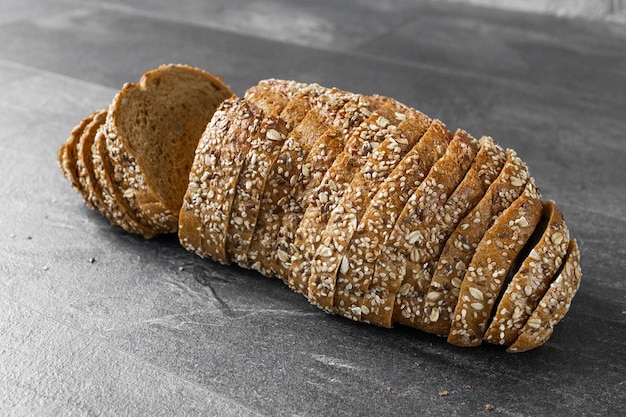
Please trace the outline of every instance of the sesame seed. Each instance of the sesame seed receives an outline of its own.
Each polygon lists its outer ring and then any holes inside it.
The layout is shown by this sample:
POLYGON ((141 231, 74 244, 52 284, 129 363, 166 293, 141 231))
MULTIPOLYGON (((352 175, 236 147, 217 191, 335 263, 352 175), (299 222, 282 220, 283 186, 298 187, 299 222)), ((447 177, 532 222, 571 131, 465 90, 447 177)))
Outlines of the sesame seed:
POLYGON ((469 287, 469 291, 473 298, 480 300, 483 300, 484 297, 482 291, 474 287, 469 287))

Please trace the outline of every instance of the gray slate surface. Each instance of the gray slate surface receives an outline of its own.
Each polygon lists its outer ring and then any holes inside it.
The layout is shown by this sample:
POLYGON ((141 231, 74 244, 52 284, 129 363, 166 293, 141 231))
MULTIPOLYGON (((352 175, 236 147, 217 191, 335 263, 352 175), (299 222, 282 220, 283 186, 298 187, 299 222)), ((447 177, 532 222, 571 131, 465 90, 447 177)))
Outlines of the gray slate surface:
POLYGON ((423 1, 343 1, 290 2, 285 0, 151 1, 7 0, 0 7, 0 215, 0 415, 190 415, 345 416, 394 415, 626 416, 626 279, 626 174, 626 27, 423 1), (264 77, 284 77, 362 92, 387 94, 476 136, 490 134, 502 145, 514 148, 529 165, 545 198, 556 200, 582 250, 583 283, 570 312, 545 347, 514 356, 492 346, 460 350, 441 339, 406 328, 380 329, 324 314, 281 283, 235 267, 223 267, 183 251, 174 235, 144 240, 110 227, 103 218, 87 209, 59 173, 55 153, 74 125, 92 110, 106 106, 124 82, 137 80, 143 72, 168 61, 200 66, 224 78, 238 94, 264 77))

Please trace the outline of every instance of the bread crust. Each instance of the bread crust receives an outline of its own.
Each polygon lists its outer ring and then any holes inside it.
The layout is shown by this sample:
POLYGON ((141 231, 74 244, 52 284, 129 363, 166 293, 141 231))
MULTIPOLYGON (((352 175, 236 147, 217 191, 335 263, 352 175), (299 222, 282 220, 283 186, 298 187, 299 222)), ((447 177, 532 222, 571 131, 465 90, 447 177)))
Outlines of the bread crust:
MULTIPOLYGON (((437 207, 434 211, 433 221, 424 223, 425 227, 419 228, 425 236, 430 234, 430 238, 424 242, 413 247, 406 266, 406 277, 402 285, 410 282, 412 287, 405 299, 414 313, 414 317, 408 320, 413 327, 420 328, 424 317, 424 305, 430 286, 434 270, 440 257, 442 249, 450 235, 465 216, 481 199, 491 183, 498 175, 506 159, 504 150, 496 144, 488 137, 482 137, 479 142, 480 147, 464 177, 445 202, 437 207)), ((396 295, 396 308, 400 299, 405 298, 396 295)))
MULTIPOLYGON (((258 220, 247 255, 244 265, 253 268, 267 276, 276 276, 273 259, 276 248, 275 239, 280 226, 281 208, 292 190, 299 171, 308 151, 307 143, 312 139, 307 139, 307 135, 314 135, 326 125, 327 121, 331 116, 325 108, 326 94, 331 90, 315 84, 308 85, 300 84, 301 90, 291 96, 289 101, 279 115, 291 128, 286 138, 273 161, 268 176, 261 198, 258 220)), ((291 91, 290 84, 283 82, 280 87, 291 91)))
POLYGON ((235 189, 226 236, 226 250, 229 259, 238 263, 243 264, 247 262, 247 254, 256 225, 261 202, 261 196, 266 185, 267 179, 276 160, 278 151, 282 146, 288 133, 286 124, 278 117, 265 116, 261 122, 258 135, 250 139, 250 146, 245 158, 235 189))
POLYGON ((418 291, 408 268, 417 245, 426 245, 430 237, 429 229, 437 222, 436 209, 445 202, 463 178, 478 150, 478 142, 464 131, 458 130, 441 158, 434 163, 425 179, 407 201, 397 220, 386 244, 383 248, 374 268, 376 279, 381 284, 370 288, 370 293, 380 295, 377 300, 379 316, 373 318, 374 324, 390 327, 393 321, 413 326, 420 313, 413 306, 413 293, 418 291), (387 274, 384 278, 380 274, 387 274))
POLYGON ((555 325, 561 321, 570 308, 572 300, 580 286, 582 275, 580 264, 580 254, 576 240, 572 239, 569 243, 563 266, 556 277, 550 284, 548 289, 539 302, 537 306, 524 325, 514 343, 508 348, 506 352, 523 352, 543 345, 553 333, 555 325))
MULTIPOLYGON (((263 117, 260 109, 240 98, 234 98, 224 101, 215 113, 200 140, 190 174, 191 181, 184 199, 184 216, 199 216, 201 229, 200 236, 201 247, 194 251, 201 256, 209 257, 223 264, 231 263, 226 251, 227 232, 237 183, 252 141, 260 132, 263 117)), ((199 240, 190 236, 197 230, 190 226, 179 238, 187 239, 187 244, 199 240)))
POLYGON ((316 257, 337 257, 328 246, 331 242, 323 242, 318 239, 326 226, 332 212, 347 189, 353 177, 362 167, 373 150, 380 145, 392 130, 396 130, 400 121, 399 116, 404 114, 406 108, 395 101, 379 109, 350 133, 344 149, 337 157, 326 173, 320 185, 312 197, 308 207, 298 227, 296 235, 301 235, 306 248, 299 253, 309 259, 305 261, 307 266, 302 272, 308 281, 308 298, 310 302, 328 311, 332 311, 334 294, 332 282, 325 279, 317 271, 313 271, 313 263, 316 257), (330 250, 330 254, 325 253, 330 250))
POLYGON ((91 122, 86 126, 76 147, 76 166, 86 206, 93 210, 101 212, 105 209, 101 190, 98 182, 95 177, 92 155, 92 148, 97 132, 101 125, 105 122, 107 110, 105 109, 94 113, 91 122))
POLYGON ((479 243, 462 283, 456 308, 448 337, 448 342, 458 346, 476 346, 480 344, 489 323, 491 310, 499 296, 511 267, 517 257, 535 229, 541 217, 542 210, 541 195, 532 178, 530 178, 521 196, 499 215, 479 243))
POLYGON ((378 314, 368 291, 370 285, 375 286, 379 283, 372 280, 374 276, 374 266, 391 232, 396 221, 407 201, 424 179, 432 166, 443 154, 453 137, 441 121, 435 119, 430 124, 423 136, 404 157, 388 177, 374 196, 366 210, 348 248, 348 252, 345 256, 347 264, 339 270, 338 280, 343 278, 353 284, 351 292, 357 300, 350 310, 351 318, 368 322, 378 314))
POLYGON ((389 103, 390 99, 380 96, 367 96, 350 94, 349 99, 338 112, 332 124, 316 142, 307 157, 293 193, 288 200, 281 223, 277 240, 279 253, 283 259, 277 259, 282 266, 279 271, 285 276, 284 281, 295 291, 306 295, 308 291, 308 281, 307 277, 299 273, 298 269, 302 261, 300 257, 301 251, 298 247, 300 243, 297 239, 297 231, 301 221, 325 175, 334 162, 336 158, 344 149, 350 132, 356 128, 376 110, 389 103))
POLYGON ((97 110, 92 113, 81 120, 72 130, 67 140, 62 145, 59 150, 57 157, 58 163, 65 178, 69 180, 72 188, 82 196, 83 192, 82 185, 79 179, 77 166, 76 166, 78 154, 77 153, 76 148, 82 136, 84 131, 99 111, 97 110))
POLYGON ((346 257, 350 242, 356 231, 368 206, 378 190, 404 157, 420 139, 430 124, 430 118, 413 109, 407 109, 406 114, 398 115, 400 122, 370 155, 361 170, 355 174, 346 191, 335 208, 330 215, 328 223, 322 234, 322 242, 330 241, 329 247, 335 252, 334 256, 316 258, 315 263, 325 264, 320 269, 334 288, 333 306, 336 313, 352 318, 352 309, 361 306, 360 301, 352 291, 360 282, 351 282, 345 279, 340 275, 341 265, 345 266, 348 261, 346 257))
MULTIPOLYGON (((266 203, 262 212, 266 213, 266 219, 263 224, 255 233, 259 238, 256 244, 251 248, 250 255, 255 261, 252 267, 269 276, 276 276, 286 281, 290 258, 290 249, 286 247, 283 227, 284 219, 291 215, 293 209, 299 201, 297 196, 299 190, 303 188, 308 181, 311 170, 308 169, 307 161, 316 144, 329 128, 347 101, 351 98, 352 94, 336 89, 319 90, 320 94, 312 98, 310 109, 301 121, 291 132, 274 166, 268 188, 265 193, 266 203)), ((311 86, 308 91, 316 92, 311 86)), ((285 107, 285 113, 290 110, 285 107)))
POLYGON ((95 177, 99 185, 102 195, 104 206, 104 213, 113 226, 119 226, 129 233, 139 234, 147 238, 154 237, 156 234, 153 229, 145 227, 136 217, 134 212, 126 206, 117 186, 114 179, 114 168, 106 144, 105 123, 98 130, 92 146, 92 159, 95 177))
POLYGON ((539 240, 534 246, 507 287, 496 309, 496 313, 484 336, 485 341, 495 344, 510 346, 518 337, 518 333, 531 315, 537 304, 560 267, 567 250, 569 241, 569 231, 560 212, 553 201, 543 203, 543 216, 547 221, 547 225, 539 240))
POLYGON ((472 258, 481 239, 500 213, 516 200, 522 193, 529 177, 528 169, 515 152, 509 149, 505 152, 507 158, 500 173, 487 190, 484 196, 472 210, 467 214, 447 240, 442 250, 427 294, 424 299, 424 312, 420 329, 446 337, 449 333, 462 282, 472 258), (437 312, 433 313, 436 308, 437 312))

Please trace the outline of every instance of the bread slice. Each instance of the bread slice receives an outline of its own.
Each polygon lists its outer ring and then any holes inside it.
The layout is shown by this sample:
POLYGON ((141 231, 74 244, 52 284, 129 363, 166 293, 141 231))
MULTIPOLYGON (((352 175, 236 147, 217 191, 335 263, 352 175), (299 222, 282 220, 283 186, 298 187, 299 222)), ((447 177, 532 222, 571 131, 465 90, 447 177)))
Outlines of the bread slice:
MULTIPOLYGON (((294 205, 294 198, 298 189, 306 184, 308 172, 305 166, 308 156, 318 139, 330 126, 338 113, 353 94, 337 89, 316 90, 309 86, 308 92, 313 94, 310 99, 310 108, 306 115, 291 132, 273 167, 264 195, 264 200, 261 211, 263 219, 258 226, 248 255, 252 262, 251 267, 269 276, 276 276, 285 280, 289 265, 285 249, 279 237, 283 218, 289 215, 289 211, 294 205)), ((290 112, 288 105, 283 112, 290 112)))
POLYGON ((580 264, 580 254, 576 240, 572 238, 569 242, 564 262, 556 277, 552 282, 522 329, 514 343, 506 350, 510 352, 523 352, 540 346, 546 342, 552 334, 556 324, 561 321, 570 308, 571 302, 579 288, 582 275, 580 264))
POLYGON ((292 268, 292 259, 296 265, 301 265, 300 252, 296 233, 302 219, 310 203, 325 175, 334 162, 336 158, 344 149, 350 132, 357 127, 375 111, 387 104, 394 103, 391 99, 380 96, 367 96, 355 94, 351 94, 349 99, 337 114, 332 124, 316 142, 307 157, 293 193, 287 201, 277 239, 278 246, 277 255, 279 254, 277 270, 286 276, 284 280, 294 291, 305 294, 308 290, 308 281, 307 277, 299 273, 297 267, 292 268))
POLYGON ((310 302, 329 312, 333 311, 334 283, 328 277, 325 264, 317 262, 315 258, 334 258, 327 261, 336 261, 337 254, 331 246, 331 240, 320 241, 320 236, 328 223, 331 214, 343 196, 354 176, 363 166, 371 153, 375 149, 395 130, 405 114, 407 108, 396 101, 381 108, 352 132, 344 150, 335 160, 333 164, 326 173, 323 180, 312 199, 298 228, 297 233, 302 235, 307 246, 303 252, 307 260, 309 266, 303 271, 308 280, 308 298, 310 302))
POLYGON ((103 212, 113 226, 118 226, 130 233, 139 234, 147 238, 154 237, 156 233, 154 230, 143 225, 137 218, 133 211, 130 211, 126 205, 114 180, 114 168, 111 161, 106 144, 105 124, 102 124, 96 133, 92 147, 92 161, 95 178, 102 196, 103 208, 103 212))
MULTIPOLYGON (((266 133, 261 133, 263 117, 262 110, 240 98, 232 98, 223 102, 208 125, 198 145, 190 176, 190 182, 185 195, 181 219, 183 225, 188 221, 188 217, 199 216, 199 223, 193 223, 192 227, 183 227, 178 237, 187 244, 191 243, 190 236, 200 227, 200 247, 195 247, 195 252, 201 256, 208 257, 225 264, 231 263, 226 251, 227 234, 237 183, 250 147, 255 138, 266 133)), ((192 237, 193 242, 197 242, 198 237, 192 237)))
POLYGON ((462 283, 448 339, 449 343, 459 346, 476 346, 480 344, 489 323, 491 311, 505 283, 506 278, 515 260, 534 231, 541 217, 542 209, 541 195, 532 178, 530 178, 521 196, 498 217, 479 243, 462 283))
POLYGON ((500 147, 489 137, 482 137, 479 142, 480 148, 463 179, 445 202, 433 210, 434 214, 429 221, 422 221, 417 230, 426 237, 425 241, 415 245, 412 249, 406 267, 406 277, 399 290, 404 294, 406 284, 410 282, 411 288, 406 295, 397 295, 395 307, 399 307, 398 300, 407 304, 414 314, 413 318, 401 323, 420 328, 422 322, 425 299, 429 289, 434 271, 440 257, 441 251, 450 235, 464 217, 481 199, 491 183, 498 175, 506 159, 504 150, 500 147))
POLYGON ((378 291, 383 294, 381 306, 383 311, 375 321, 388 328, 392 323, 387 319, 404 324, 413 325, 420 312, 416 310, 412 304, 415 300, 413 294, 418 291, 407 268, 412 259, 415 259, 416 247, 429 245, 430 240, 439 236, 431 236, 430 230, 438 221, 438 208, 443 205, 465 175, 478 150, 478 141, 463 131, 458 130, 442 158, 433 165, 428 175, 409 199, 403 209, 375 266, 375 275, 383 271, 390 277, 386 280, 377 280, 387 285, 378 291), (391 311, 384 307, 394 307, 391 311))
POLYGON ((92 152, 92 147, 98 130, 105 122, 107 110, 105 109, 94 113, 92 121, 86 127, 77 145, 75 156, 78 175, 86 205, 90 208, 101 213, 104 211, 104 204, 101 190, 95 176, 93 165, 92 152))
POLYGON ((322 234, 322 242, 330 241, 329 247, 335 252, 332 256, 318 258, 314 261, 314 265, 320 265, 324 280, 329 281, 334 288, 333 304, 335 312, 351 318, 353 307, 360 307, 360 293, 353 293, 353 287, 359 285, 359 282, 350 282, 339 276, 341 264, 345 268, 349 265, 346 256, 349 249, 349 245, 358 227, 367 208, 379 189, 403 158, 421 138, 429 126, 431 119, 414 109, 407 109, 406 113, 398 116, 400 122, 396 128, 390 129, 389 134, 369 156, 361 170, 355 174, 346 191, 330 215, 328 223, 322 234))
POLYGON ((507 287, 501 300, 496 309, 496 313, 484 336, 484 340, 491 343, 508 346, 516 340, 519 332, 526 322, 561 265, 567 250, 569 241, 569 231, 560 212, 553 201, 548 201, 543 204, 542 224, 545 223, 545 228, 534 233, 541 232, 541 236, 532 249, 507 287))
POLYGON ((441 253, 427 294, 424 299, 424 312, 420 329, 446 337, 449 333, 462 282, 479 242, 501 212, 508 207, 522 194, 529 177, 528 169, 515 152, 509 149, 505 152, 507 159, 499 175, 487 190, 484 196, 472 210, 467 214, 447 240, 441 253))
POLYGON ((152 215, 145 222, 159 232, 176 232, 178 228, 178 215, 188 182, 188 177, 197 144, 203 131, 218 105, 233 93, 222 81, 205 71, 187 66, 170 64, 161 66, 144 74, 138 84, 127 83, 116 95, 110 107, 107 119, 107 145, 117 177, 123 177, 123 181, 117 181, 124 187, 122 194, 133 211, 142 213, 144 204, 150 205, 152 215))
POLYGON ((350 310, 351 319, 376 322, 376 317, 380 314, 375 291, 370 294, 369 287, 376 288, 381 284, 377 277, 385 278, 385 274, 381 271, 375 276, 374 267, 401 212, 410 196, 414 193, 427 175, 434 163, 442 157, 453 136, 441 121, 434 119, 419 141, 404 157, 382 185, 368 206, 349 246, 348 251, 338 273, 338 280, 346 280, 352 284, 351 295, 357 299, 350 310))
POLYGON ((250 143, 235 189, 226 236, 226 251, 229 259, 238 263, 243 263, 247 261, 247 255, 249 247, 256 225, 261 201, 261 197, 273 165, 288 133, 288 129, 282 119, 275 117, 264 117, 260 124, 259 133, 249 139, 250 143))
MULTIPOLYGON (((248 267, 257 262, 257 252, 253 249, 254 257, 251 263, 248 254, 258 222, 260 219, 259 230, 265 226, 264 217, 258 215, 274 208, 261 205, 268 200, 262 198, 269 179, 277 176, 275 170, 276 161, 282 153, 283 148, 291 148, 290 144, 285 145, 285 140, 307 115, 314 101, 328 89, 320 87, 317 89, 305 84, 299 84, 294 89, 293 82, 272 79, 263 81, 246 91, 244 99, 261 108, 266 118, 265 123, 274 123, 275 127, 269 126, 265 128, 276 132, 268 132, 264 138, 253 143, 247 156, 237 186, 227 238, 227 246, 228 256, 240 265, 248 267), (245 208, 241 203, 245 196, 245 208)), ((278 190, 270 189, 271 198, 276 196, 278 190)), ((287 192, 284 182, 281 186, 283 192, 287 192)), ((290 137, 290 142, 294 143, 295 139, 290 137)), ((283 175, 277 175, 282 179, 283 175)))
POLYGON ((67 140, 62 145, 59 150, 57 157, 58 163, 65 178, 70 181, 72 188, 80 194, 83 195, 83 191, 81 183, 79 179, 78 171, 76 163, 77 159, 77 153, 76 149, 84 131, 99 111, 97 110, 88 116, 82 119, 77 126, 73 128, 67 140))

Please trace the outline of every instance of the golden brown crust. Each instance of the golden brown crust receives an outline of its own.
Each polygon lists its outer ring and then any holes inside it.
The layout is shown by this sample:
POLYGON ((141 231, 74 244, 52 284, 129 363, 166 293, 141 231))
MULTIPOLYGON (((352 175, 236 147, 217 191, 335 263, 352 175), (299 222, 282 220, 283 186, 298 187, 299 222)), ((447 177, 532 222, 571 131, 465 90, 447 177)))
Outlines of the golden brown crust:
POLYGON ((442 157, 453 136, 441 121, 434 119, 421 139, 404 157, 382 185, 368 206, 349 246, 345 257, 348 265, 339 271, 339 279, 345 279, 353 283, 352 293, 356 295, 357 301, 351 311, 353 318, 368 322, 376 322, 376 317, 379 313, 374 295, 369 293, 370 286, 374 288, 379 285, 378 278, 384 274, 375 275, 375 265, 399 215, 410 197, 426 177, 433 164, 442 157))
MULTIPOLYGON (((414 246, 407 262, 406 273, 410 280, 404 280, 401 289, 407 282, 411 283, 412 290, 407 293, 408 304, 415 315, 414 320, 409 320, 412 326, 420 328, 424 317, 424 305, 430 286, 434 270, 440 257, 442 249, 450 235, 465 216, 481 199, 491 183, 498 175, 506 159, 504 150, 496 144, 488 137, 484 137, 479 140, 480 148, 462 180, 445 202, 434 209, 434 216, 430 222, 423 222, 423 227, 418 228, 425 236, 430 234, 430 238, 418 245, 414 246)), ((396 304, 399 299, 404 298, 397 295, 396 304)))
POLYGON ((62 145, 60 148, 57 156, 59 165, 65 178, 69 180, 73 189, 82 195, 83 193, 82 186, 78 174, 78 170, 76 165, 77 159, 77 155, 76 148, 86 127, 90 124, 95 116, 100 111, 96 110, 91 114, 80 121, 78 125, 73 128, 67 140, 62 145))
POLYGON ((229 259, 241 264, 247 263, 247 255, 249 247, 256 225, 261 201, 261 197, 269 175, 276 159, 278 151, 282 146, 288 133, 285 123, 281 119, 274 117, 264 117, 259 128, 259 134, 254 137, 250 138, 250 146, 245 158, 235 189, 226 236, 226 249, 229 259))
POLYGON ((543 216, 547 224, 538 241, 534 246, 507 287, 497 307, 495 315, 484 336, 484 340, 491 343, 508 346, 512 344, 518 337, 518 333, 524 325, 561 265, 567 250, 569 241, 569 231, 560 212, 552 200, 543 204, 543 216))
POLYGON ((357 127, 375 111, 390 102, 389 98, 378 96, 367 96, 350 94, 344 106, 338 111, 332 124, 316 142, 306 158, 301 170, 299 178, 292 194, 286 202, 277 239, 278 246, 277 253, 283 259, 277 259, 277 270, 285 276, 284 281, 296 292, 306 294, 308 285, 307 277, 296 272, 301 264, 300 249, 298 249, 297 230, 304 215, 310 203, 325 175, 334 162, 337 156, 344 150, 349 133, 357 127), (292 261, 296 263, 292 269, 292 261))
POLYGON ((576 240, 572 239, 569 243, 563 266, 558 275, 550 284, 549 288, 544 295, 520 332, 516 340, 506 351, 511 352, 523 352, 540 346, 548 340, 554 331, 554 326, 561 321, 570 308, 571 302, 579 287, 582 276, 580 265, 580 254, 576 240))
POLYGON ((499 175, 487 190, 484 196, 472 210, 467 214, 447 240, 441 253, 427 294, 424 303, 424 312, 420 328, 425 331, 447 337, 450 331, 450 327, 462 282, 470 262, 481 239, 500 213, 516 200, 522 193, 529 177, 527 167, 512 150, 506 150, 507 159, 499 175), (436 308, 437 312, 433 313, 436 308))
POLYGON ((334 279, 335 292, 333 302, 335 312, 351 318, 353 309, 361 306, 359 293, 353 293, 352 289, 361 283, 347 281, 341 274, 342 265, 344 270, 349 264, 346 256, 351 240, 357 229, 368 206, 380 187, 404 157, 420 139, 430 124, 430 119, 421 113, 413 109, 407 109, 406 113, 398 116, 400 121, 396 129, 391 129, 390 133, 369 156, 364 166, 356 173, 338 204, 330 215, 329 221, 322 235, 322 241, 331 240, 329 246, 336 252, 336 256, 332 257, 319 258, 318 262, 325 262, 323 270, 331 271, 327 278, 331 283, 334 279))
POLYGON ((104 209, 102 195, 99 185, 95 177, 92 155, 92 147, 98 130, 105 121, 107 110, 105 109, 94 113, 91 122, 86 126, 76 147, 75 157, 76 161, 76 167, 83 192, 85 203, 90 209, 103 213, 104 209))
POLYGON ((329 98, 337 94, 344 96, 343 92, 322 87, 316 84, 308 85, 300 92, 294 95, 281 113, 281 119, 285 120, 292 127, 287 138, 280 149, 271 167, 267 182, 261 198, 258 223, 248 251, 248 258, 245 265, 259 271, 265 275, 282 277, 277 266, 277 248, 276 239, 289 197, 293 194, 293 190, 301 173, 303 164, 310 150, 309 145, 331 122, 341 104, 329 98))
POLYGON ((325 175, 319 187, 312 198, 299 226, 297 234, 302 234, 306 249, 300 253, 306 256, 308 266, 302 271, 308 282, 308 298, 310 302, 328 311, 332 311, 334 291, 332 279, 325 275, 321 275, 324 271, 312 269, 315 266, 323 268, 321 264, 314 264, 316 258, 337 257, 329 246, 330 242, 322 241, 318 239, 327 224, 333 209, 337 206, 355 174, 362 168, 372 151, 382 143, 392 130, 396 130, 402 116, 407 108, 396 102, 385 106, 378 110, 367 120, 362 123, 350 133, 344 150, 337 157, 325 175))
POLYGON ((117 186, 114 179, 114 170, 106 144, 105 123, 98 130, 92 146, 92 159, 95 177, 99 185, 102 195, 105 211, 105 215, 109 220, 112 225, 120 226, 129 233, 139 234, 147 238, 153 237, 155 234, 154 230, 146 227, 138 221, 133 211, 126 206, 117 186))
POLYGON ((518 255, 532 234, 541 217, 542 209, 541 197, 532 177, 528 182, 521 196, 498 217, 479 243, 462 283, 456 308, 447 341, 458 346, 476 346, 480 344, 489 322, 490 314, 495 302, 498 298, 510 269, 518 255))
MULTIPOLYGON (((201 228, 200 236, 201 248, 196 247, 195 252, 201 256, 206 256, 225 264, 231 263, 226 252, 226 240, 232 204, 238 179, 251 143, 251 139, 260 134, 262 115, 260 109, 242 99, 232 98, 222 103, 204 132, 198 146, 190 175, 190 182, 184 198, 184 212, 183 223, 190 216, 199 215, 201 228)), ((189 245, 193 242, 197 242, 198 238, 193 236, 197 229, 194 221, 188 229, 183 226, 184 232, 179 238, 189 245)))
POLYGON ((380 313, 374 320, 380 320, 380 325, 389 327, 394 321, 414 326, 421 312, 415 310, 413 293, 418 291, 407 267, 415 257, 416 247, 420 245, 427 245, 431 238, 436 237, 430 235, 429 230, 437 221, 437 208, 445 202, 464 176, 478 150, 478 142, 463 131, 457 131, 444 154, 432 167, 428 175, 408 200, 396 222, 387 243, 383 248, 380 256, 375 265, 375 275, 387 274, 386 279, 377 278, 381 285, 371 288, 377 294, 383 294, 377 301, 377 308, 380 313))

